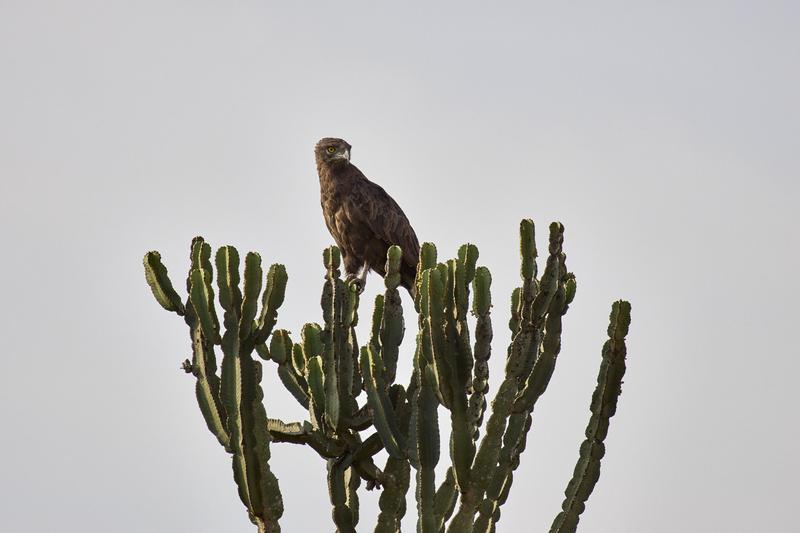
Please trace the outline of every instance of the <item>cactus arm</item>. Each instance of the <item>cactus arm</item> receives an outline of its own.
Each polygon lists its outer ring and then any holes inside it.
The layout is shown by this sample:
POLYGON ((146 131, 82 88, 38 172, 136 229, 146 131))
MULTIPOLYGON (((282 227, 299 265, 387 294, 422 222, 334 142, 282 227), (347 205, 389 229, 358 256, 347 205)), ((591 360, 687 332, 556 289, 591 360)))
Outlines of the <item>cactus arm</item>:
POLYGON ((310 401, 309 404, 310 417, 316 428, 323 427, 322 420, 325 410, 324 376, 321 356, 314 356, 306 361, 306 380, 309 386, 310 401))
POLYGON ((220 344, 219 324, 214 306, 214 295, 209 276, 202 269, 192 269, 190 276, 191 283, 190 296, 191 305, 200 322, 205 337, 215 344, 220 344))
POLYGON ((325 458, 334 458, 339 457, 346 452, 346 447, 341 443, 329 438, 319 430, 313 428, 313 426, 307 421, 302 422, 286 423, 276 419, 268 419, 267 424, 267 428, 270 434, 272 441, 278 443, 290 443, 307 445, 313 449, 321 456, 325 458))
POLYGON ((300 357, 302 361, 302 347, 293 345, 289 336, 289 332, 285 330, 275 330, 272 335, 270 344, 269 353, 273 361, 278 364, 278 375, 285 387, 300 404, 306 409, 308 409, 309 396, 308 395, 308 386, 303 376, 296 372, 294 365, 294 358, 295 348, 300 351, 300 357))
POLYGON ((336 459, 330 459, 327 461, 328 473, 328 486, 331 503, 333 507, 332 514, 333 520, 337 528, 337 533, 355 533, 354 520, 351 508, 347 505, 348 493, 348 484, 345 480, 345 471, 336 459))
POLYGON ((499 458, 499 464, 486 488, 486 497, 478 507, 479 515, 474 524, 474 532, 494 531, 495 525, 500 517, 500 507, 506 500, 513 481, 513 471, 519 466, 519 456, 525 449, 528 432, 531 426, 532 418, 528 413, 523 414, 512 414, 509 419, 508 426, 504 435, 503 446, 499 458))
POLYGON ((387 461, 384 471, 385 482, 379 501, 380 511, 374 533, 396 533, 400 532, 401 521, 406 511, 406 496, 410 483, 410 466, 408 460, 395 458, 390 456, 387 461))
POLYGON ((323 347, 322 358, 323 362, 325 397, 325 406, 324 419, 329 426, 337 431, 343 429, 341 413, 340 376, 339 371, 343 330, 341 326, 344 286, 340 276, 339 268, 341 259, 339 249, 332 245, 325 250, 323 256, 326 269, 326 279, 321 300, 321 304, 325 326, 323 337, 323 347))
POLYGON ((287 273, 284 265, 278 264, 272 264, 268 271, 265 289, 262 296, 262 308, 258 318, 254 340, 255 344, 260 344, 266 341, 276 324, 278 311, 284 300, 286 287, 288 279, 287 273))
MULTIPOLYGON (((401 521, 406 512, 406 496, 410 483, 410 464, 408 459, 404 458, 400 459, 390 456, 387 460, 384 470, 383 483, 383 490, 379 500, 380 511, 375 529, 375 533, 396 533, 400 531, 401 521)), ((390 395, 396 416, 399 422, 401 434, 407 435, 411 417, 411 409, 406 392, 402 386, 395 384, 390 389, 390 395)))
POLYGON ((301 406, 308 410, 310 399, 306 387, 292 371, 285 364, 279 366, 277 371, 279 378, 285 387, 301 406))
POLYGON ((397 288, 401 278, 399 271, 402 258, 402 250, 397 246, 393 246, 388 249, 387 254, 385 285, 386 289, 383 301, 380 332, 381 354, 386 369, 385 380, 387 385, 394 384, 400 345, 404 335, 404 324, 401 299, 397 288))
POLYGON ((241 312, 239 328, 239 336, 243 344, 249 342, 251 347, 254 343, 250 338, 258 308, 258 298, 261 292, 263 272, 261 266, 261 257, 257 254, 253 252, 249 252, 245 259, 244 284, 244 293, 241 305, 241 312))
POLYGON ((247 472, 250 479, 249 486, 256 486, 259 492, 254 514, 265 523, 267 531, 281 531, 278 522, 284 511, 283 502, 277 479, 269 465, 271 455, 269 446, 271 438, 266 426, 267 418, 263 402, 263 392, 260 385, 262 374, 261 362, 253 360, 250 354, 242 354, 243 362, 251 366, 252 370, 253 390, 252 395, 248 395, 250 400, 247 415, 247 436, 248 464, 254 467, 247 472))
POLYGON ((491 308, 491 275, 487 267, 478 267, 473 282, 474 301, 472 311, 476 318, 475 335, 475 342, 473 352, 475 361, 473 371, 472 388, 473 392, 469 399, 469 417, 474 441, 478 439, 480 426, 481 427, 486 406, 486 401, 485 397, 488 391, 489 368, 488 363, 491 353, 491 341, 493 337, 492 323, 490 314, 491 308))
POLYGON ((169 278, 167 268, 162 264, 160 254, 156 251, 151 251, 145 254, 143 262, 146 280, 151 289, 154 296, 157 301, 165 310, 174 312, 181 316, 185 315, 185 307, 179 296, 175 290, 169 278))
POLYGON ((386 392, 386 387, 382 375, 383 364, 379 353, 370 344, 361 348, 361 369, 364 375, 364 380, 366 385, 368 402, 373 412, 373 422, 379 434, 388 453, 392 456, 400 459, 406 456, 403 451, 405 445, 404 440, 399 430, 397 421, 386 392))
POLYGON ((594 488, 600 476, 600 462, 605 452, 604 440, 607 434, 610 419, 615 413, 622 382, 625 372, 626 345, 625 340, 631 320, 630 315, 631 307, 628 302, 619 300, 613 304, 608 331, 609 338, 603 348, 602 361, 590 409, 592 414, 586 430, 586 439, 580 447, 580 455, 571 480, 567 486, 561 512, 557 515, 550 529, 550 533, 570 533, 575 532, 581 514, 585 508, 585 503, 594 488))
POLYGON ((455 480, 454 472, 452 466, 447 470, 445 478, 437 490, 434 497, 434 510, 438 531, 443 531, 445 523, 448 521, 454 510, 457 502, 458 490, 455 480))
POLYGON ((545 392, 553 373, 561 345, 562 317, 568 311, 565 283, 561 283, 551 301, 551 305, 545 321, 544 334, 538 356, 523 389, 515 402, 514 411, 518 413, 533 410, 535 404, 539 397, 545 392))
MULTIPOLYGON (((522 366, 517 374, 521 389, 529 376, 538 355, 539 348, 542 338, 542 324, 551 302, 560 285, 559 281, 566 272, 562 267, 565 257, 562 252, 564 226, 559 223, 555 222, 550 225, 549 232, 549 253, 544 271, 538 284, 533 280, 537 287, 534 299, 523 309, 523 319, 520 333, 530 337, 525 345, 523 357, 520 362, 522 366)), ((523 296, 525 291, 523 283, 523 296)))
POLYGON ((216 253, 215 260, 217 271, 217 282, 219 295, 219 302, 225 311, 239 310, 242 304, 242 295, 239 288, 240 280, 239 270, 240 262, 240 258, 237 250, 232 246, 222 246, 216 253))
POLYGON ((346 469, 344 480, 346 487, 346 498, 345 505, 349 508, 352 519, 353 526, 358 525, 359 519, 359 506, 358 489, 361 483, 361 477, 354 467, 346 469))
POLYGON ((515 314, 518 320, 517 327, 512 329, 512 334, 517 332, 519 326, 523 320, 530 321, 530 311, 532 302, 538 289, 536 282, 537 272, 537 268, 536 259, 538 254, 537 252, 535 238, 535 225, 531 219, 523 219, 520 223, 520 255, 521 259, 520 274, 523 283, 520 288, 516 313, 512 309, 512 321, 515 314))
POLYGON ((418 533, 438 533, 439 529, 437 522, 434 505, 435 499, 435 474, 434 470, 439 460, 439 436, 437 407, 438 401, 435 392, 435 382, 434 371, 429 364, 419 371, 421 375, 419 393, 415 395, 412 419, 416 426, 416 443, 418 460, 416 490, 418 513, 418 533))
POLYGON ((191 368, 196 378, 196 396, 203 416, 209 429, 215 436, 221 445, 231 454, 230 437, 226 425, 226 415, 220 397, 220 379, 216 373, 217 368, 213 345, 205 340, 199 324, 195 324, 191 329, 193 357, 191 368))
POLYGON ((340 429, 344 430, 357 408, 356 396, 361 387, 356 378, 358 370, 358 342, 355 328, 358 322, 357 310, 359 302, 359 296, 357 287, 355 283, 342 284, 343 292, 343 306, 337 339, 337 346, 338 356, 336 368, 338 376, 341 417, 340 429), (358 389, 354 386, 358 384, 358 389))

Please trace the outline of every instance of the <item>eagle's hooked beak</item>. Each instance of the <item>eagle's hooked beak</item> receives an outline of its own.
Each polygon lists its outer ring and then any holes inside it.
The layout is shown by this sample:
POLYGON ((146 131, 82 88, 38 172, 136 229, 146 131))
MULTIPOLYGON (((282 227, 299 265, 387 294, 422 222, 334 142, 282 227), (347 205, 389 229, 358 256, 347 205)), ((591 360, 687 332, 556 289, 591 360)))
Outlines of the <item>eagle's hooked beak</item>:
POLYGON ((342 158, 346 160, 348 163, 350 160, 350 152, 348 148, 347 151, 346 149, 341 157, 342 158))

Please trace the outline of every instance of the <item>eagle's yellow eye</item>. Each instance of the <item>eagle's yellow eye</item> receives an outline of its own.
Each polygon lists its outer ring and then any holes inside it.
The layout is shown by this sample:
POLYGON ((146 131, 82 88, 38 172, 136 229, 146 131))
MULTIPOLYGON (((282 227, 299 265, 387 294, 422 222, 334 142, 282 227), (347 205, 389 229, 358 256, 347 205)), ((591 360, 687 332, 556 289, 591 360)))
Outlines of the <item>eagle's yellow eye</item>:
POLYGON ((330 154, 334 153, 336 151, 335 147, 330 146, 325 150, 330 154))

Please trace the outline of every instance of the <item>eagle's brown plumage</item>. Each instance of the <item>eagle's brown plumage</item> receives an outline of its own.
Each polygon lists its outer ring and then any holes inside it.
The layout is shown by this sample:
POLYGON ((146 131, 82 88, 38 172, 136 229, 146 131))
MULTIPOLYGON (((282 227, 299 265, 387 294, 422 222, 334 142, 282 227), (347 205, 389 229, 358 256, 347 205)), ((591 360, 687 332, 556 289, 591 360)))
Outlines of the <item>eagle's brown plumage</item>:
POLYGON ((367 179, 361 171, 349 161, 351 147, 345 140, 334 138, 324 138, 318 142, 315 148, 316 161, 320 182, 322 209, 326 224, 342 254, 344 268, 349 278, 354 278, 362 270, 362 287, 367 271, 372 270, 384 277, 387 250, 392 245, 399 245, 404 253, 400 271, 402 284, 413 296, 415 292, 414 281, 418 262, 419 244, 417 237, 406 216, 399 206, 386 192, 383 188, 367 179))

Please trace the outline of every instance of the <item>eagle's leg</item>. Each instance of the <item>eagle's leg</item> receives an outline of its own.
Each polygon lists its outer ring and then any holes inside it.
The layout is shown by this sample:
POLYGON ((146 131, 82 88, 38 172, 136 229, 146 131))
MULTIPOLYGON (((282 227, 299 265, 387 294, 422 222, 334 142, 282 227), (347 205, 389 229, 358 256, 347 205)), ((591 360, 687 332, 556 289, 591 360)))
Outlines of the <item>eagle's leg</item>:
POLYGON ((344 266, 347 273, 345 280, 346 283, 354 283, 359 294, 363 292, 366 282, 366 274, 370 267, 365 262, 363 265, 359 265, 357 261, 352 255, 348 254, 343 257, 344 266), (358 275, 359 270, 361 270, 361 276, 358 275))
POLYGON ((360 294, 364 291, 366 284, 366 280, 367 274, 369 270, 369 266, 366 262, 361 269, 361 274, 357 276, 355 275, 349 275, 348 278, 356 287, 359 294, 360 294))

